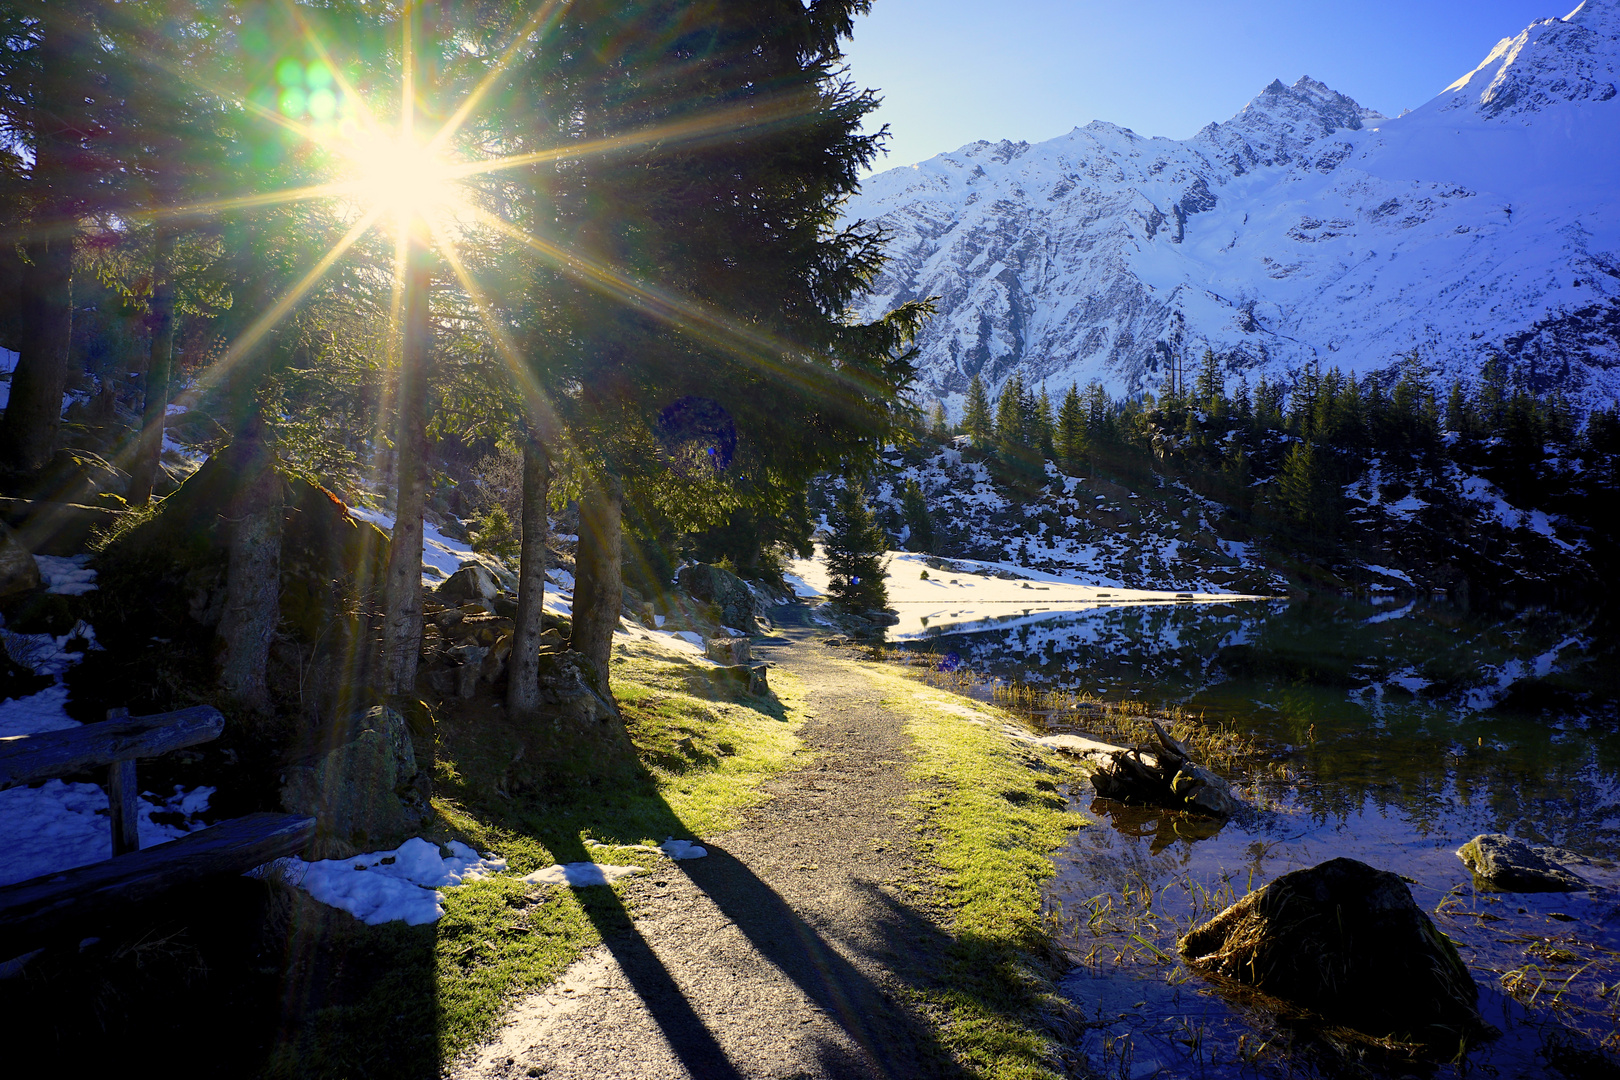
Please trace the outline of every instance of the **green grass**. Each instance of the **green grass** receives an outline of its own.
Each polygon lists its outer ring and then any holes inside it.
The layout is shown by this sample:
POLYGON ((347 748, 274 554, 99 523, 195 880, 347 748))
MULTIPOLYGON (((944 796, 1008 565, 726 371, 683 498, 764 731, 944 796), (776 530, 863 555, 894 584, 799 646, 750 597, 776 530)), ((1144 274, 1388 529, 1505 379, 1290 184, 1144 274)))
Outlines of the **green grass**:
POLYGON ((939 1019, 943 1040, 960 1061, 983 1077, 1007 1080, 1060 1076, 1053 1020, 1062 1010, 1053 981, 1067 966, 1043 916, 1041 885, 1055 873, 1051 856, 1085 820, 1068 811, 1062 788, 1081 776, 1076 767, 1058 755, 1015 743, 1001 733, 1002 711, 923 685, 889 668, 868 669, 885 693, 884 706, 909 714, 907 728, 916 752, 910 775, 921 784, 916 796, 922 854, 934 867, 951 915, 952 945, 936 989, 921 993, 923 1007, 939 1019), (961 715, 967 707, 984 716, 984 727, 961 715))
POLYGON ((758 698, 709 682, 702 669, 647 645, 614 657, 613 684, 631 741, 621 761, 593 760, 569 771, 513 758, 526 736, 488 711, 441 717, 434 805, 437 822, 424 835, 441 842, 456 838, 506 858, 514 873, 441 890, 445 915, 430 927, 364 926, 314 913, 298 896, 289 901, 321 925, 320 949, 341 956, 354 985, 320 987, 291 1039, 283 1039, 272 1055, 268 1074, 304 1077, 427 1076, 490 1033, 514 998, 554 981, 579 954, 630 920, 622 887, 576 889, 525 885, 518 876, 555 863, 588 860, 656 869, 662 859, 636 847, 673 837, 700 838, 738 825, 743 810, 763 800, 759 784, 795 761, 804 692, 793 675, 773 668, 771 695, 758 698))

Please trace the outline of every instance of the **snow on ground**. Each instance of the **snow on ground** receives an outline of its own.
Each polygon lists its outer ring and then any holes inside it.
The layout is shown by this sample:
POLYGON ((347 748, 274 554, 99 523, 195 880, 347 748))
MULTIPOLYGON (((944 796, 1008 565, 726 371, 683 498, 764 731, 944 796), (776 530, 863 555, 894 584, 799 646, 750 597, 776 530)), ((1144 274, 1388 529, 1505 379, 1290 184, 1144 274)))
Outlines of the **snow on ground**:
MULTIPOLYGON (((0 859, 0 887, 112 858, 108 795, 99 785, 51 779, 38 787, 21 786, 0 791, 0 836, 4 837, 4 857, 0 859)), ((206 809, 215 789, 207 786, 188 790, 177 787, 167 798, 146 791, 137 803, 139 837, 143 848, 156 846, 204 826, 194 819, 206 809), (165 823, 152 820, 157 813, 176 819, 165 823)))
MULTIPOLYGON (((1029 569, 1014 563, 963 559, 947 560, 956 570, 929 568, 926 555, 894 551, 885 553, 888 570, 887 588, 890 604, 899 614, 900 622, 889 631, 893 639, 920 638, 944 628, 962 630, 981 622, 1005 629, 1008 617, 1022 613, 1029 621, 1102 608, 1181 603, 1227 603, 1268 598, 1234 593, 1131 589, 1078 582, 1057 574, 1029 569), (1017 576, 1011 580, 994 576, 998 572, 1017 576)), ((799 595, 824 596, 830 584, 823 551, 818 549, 815 559, 797 559, 790 564, 791 575, 809 591, 799 595)))
POLYGON ((274 864, 282 878, 323 903, 342 909, 371 926, 395 920, 415 926, 436 921, 444 913, 438 889, 455 886, 505 871, 506 861, 488 853, 482 856, 465 844, 453 841, 448 844, 449 855, 442 854, 438 846, 422 838, 413 838, 391 851, 368 853, 350 858, 306 862, 293 856, 274 864))
POLYGON ((93 555, 86 553, 67 557, 58 557, 46 555, 36 555, 35 560, 48 593, 75 596, 95 590, 97 571, 87 567, 93 555))
MULTIPOLYGON (((0 886, 108 859, 112 854, 107 795, 100 785, 51 779, 40 785, 15 787, 0 791, 0 886)), ((55 684, 33 695, 0 701, 0 737, 16 737, 78 727, 65 708, 70 694, 59 677, 82 657, 82 649, 97 648, 93 628, 81 621, 65 635, 21 634, 2 631, 9 657, 39 674, 57 677, 55 684)), ((144 791, 137 801, 138 833, 143 847, 158 845, 204 826, 199 819, 215 790, 209 787, 177 788, 167 796, 144 791)), ((55 583, 57 572, 67 581, 85 585, 87 580, 73 575, 87 573, 76 559, 42 558, 42 573, 55 583)))

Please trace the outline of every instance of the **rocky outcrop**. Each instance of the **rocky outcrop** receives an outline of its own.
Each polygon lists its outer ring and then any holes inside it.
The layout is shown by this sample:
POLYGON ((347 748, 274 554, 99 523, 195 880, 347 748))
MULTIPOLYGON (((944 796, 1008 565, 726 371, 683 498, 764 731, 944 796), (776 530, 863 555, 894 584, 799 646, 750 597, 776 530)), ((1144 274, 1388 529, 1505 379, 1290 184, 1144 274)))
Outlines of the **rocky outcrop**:
POLYGON ((284 810, 317 818, 317 832, 309 853, 312 858, 345 858, 360 852, 393 847, 420 823, 426 804, 417 782, 419 771, 406 720, 396 711, 379 705, 359 714, 333 730, 340 742, 310 759, 285 768, 280 796, 284 810))
POLYGON ((1417 1040, 1454 1052, 1462 1039, 1487 1029, 1477 1009, 1478 989, 1454 946, 1417 905, 1401 877, 1354 860, 1342 858, 1280 876, 1187 934, 1179 943, 1181 955, 1197 970, 1238 982, 1369 1036, 1417 1040))
POLYGON ((757 600, 747 584, 740 577, 721 567, 708 564, 696 564, 681 568, 678 577, 679 586, 697 600, 714 604, 718 609, 722 625, 748 634, 758 630, 757 617, 760 613, 757 600))
POLYGON ((1515 892, 1575 891, 1588 888, 1589 882, 1552 859, 1555 849, 1535 848, 1505 834, 1481 834, 1457 850, 1457 855, 1474 874, 1479 884, 1490 891, 1515 892))

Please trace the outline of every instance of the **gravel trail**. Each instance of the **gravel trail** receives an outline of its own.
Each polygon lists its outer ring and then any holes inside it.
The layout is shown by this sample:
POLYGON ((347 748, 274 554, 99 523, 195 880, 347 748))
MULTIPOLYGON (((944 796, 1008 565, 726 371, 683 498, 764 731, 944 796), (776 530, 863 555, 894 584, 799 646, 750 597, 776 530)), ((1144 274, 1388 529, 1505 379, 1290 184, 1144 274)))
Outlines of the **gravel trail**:
POLYGON ((904 1003, 904 988, 927 984, 930 968, 948 945, 941 912, 923 902, 905 772, 910 752, 901 714, 879 707, 877 689, 846 650, 823 647, 815 630, 798 626, 758 643, 756 653, 805 678, 811 717, 801 729, 803 765, 764 785, 772 800, 750 811, 739 830, 702 839, 709 857, 670 864, 635 880, 625 892, 632 921, 583 955, 556 983, 518 1004, 491 1041, 454 1064, 448 1074, 457 1080, 535 1076, 611 1080, 740 1078, 953 1077, 962 1075, 925 1021, 904 1003))

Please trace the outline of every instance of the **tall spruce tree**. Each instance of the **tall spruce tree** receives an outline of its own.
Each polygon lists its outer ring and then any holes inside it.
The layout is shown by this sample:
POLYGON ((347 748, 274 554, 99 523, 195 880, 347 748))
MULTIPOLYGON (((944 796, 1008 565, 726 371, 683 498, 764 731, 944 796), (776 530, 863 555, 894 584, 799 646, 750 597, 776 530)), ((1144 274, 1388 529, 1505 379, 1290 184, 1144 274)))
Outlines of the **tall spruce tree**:
POLYGON ((902 520, 909 530, 908 539, 910 550, 927 553, 933 551, 934 543, 933 523, 923 491, 916 480, 907 480, 902 491, 902 520))
POLYGON ((1077 384, 1071 383, 1059 409, 1054 440, 1056 455, 1061 468, 1071 475, 1076 475, 1084 462, 1086 451, 1086 419, 1077 384))
POLYGON ((974 447, 982 451, 989 448, 992 436, 993 424, 989 402, 983 381, 979 374, 975 373, 970 380, 964 407, 963 428, 971 438, 974 447))
POLYGON ((879 150, 884 135, 860 130, 878 99, 847 81, 840 50, 866 0, 767 0, 761 3, 576 0, 560 13, 555 48, 539 56, 550 116, 565 118, 567 139, 584 144, 626 139, 612 155, 580 155, 553 177, 554 228, 571 254, 564 267, 584 266, 566 312, 577 390, 559 403, 583 472, 572 645, 605 673, 621 603, 620 531, 625 499, 662 499, 661 509, 688 514, 722 512, 744 492, 773 499, 835 463, 868 460, 909 418, 899 394, 913 372, 909 342, 927 308, 913 303, 871 324, 850 324, 843 316, 853 295, 869 285, 883 263, 882 235, 873 228, 839 225, 840 205, 879 150), (734 424, 735 444, 704 477, 675 475, 661 446, 661 418, 695 398, 713 402, 734 424), (643 139, 652 129, 696 133, 680 139, 643 139), (677 495, 683 482, 701 489, 677 495))
POLYGON ((829 592, 835 602, 845 610, 857 614, 886 608, 888 604, 883 554, 887 547, 887 539, 872 512, 859 481, 848 476, 838 498, 832 520, 832 534, 825 547, 829 577, 829 592))
POLYGON ((1024 386, 1021 376, 1016 370, 1004 384, 996 402, 994 438, 998 454, 1009 460, 1017 456, 1026 444, 1026 419, 1024 386))

